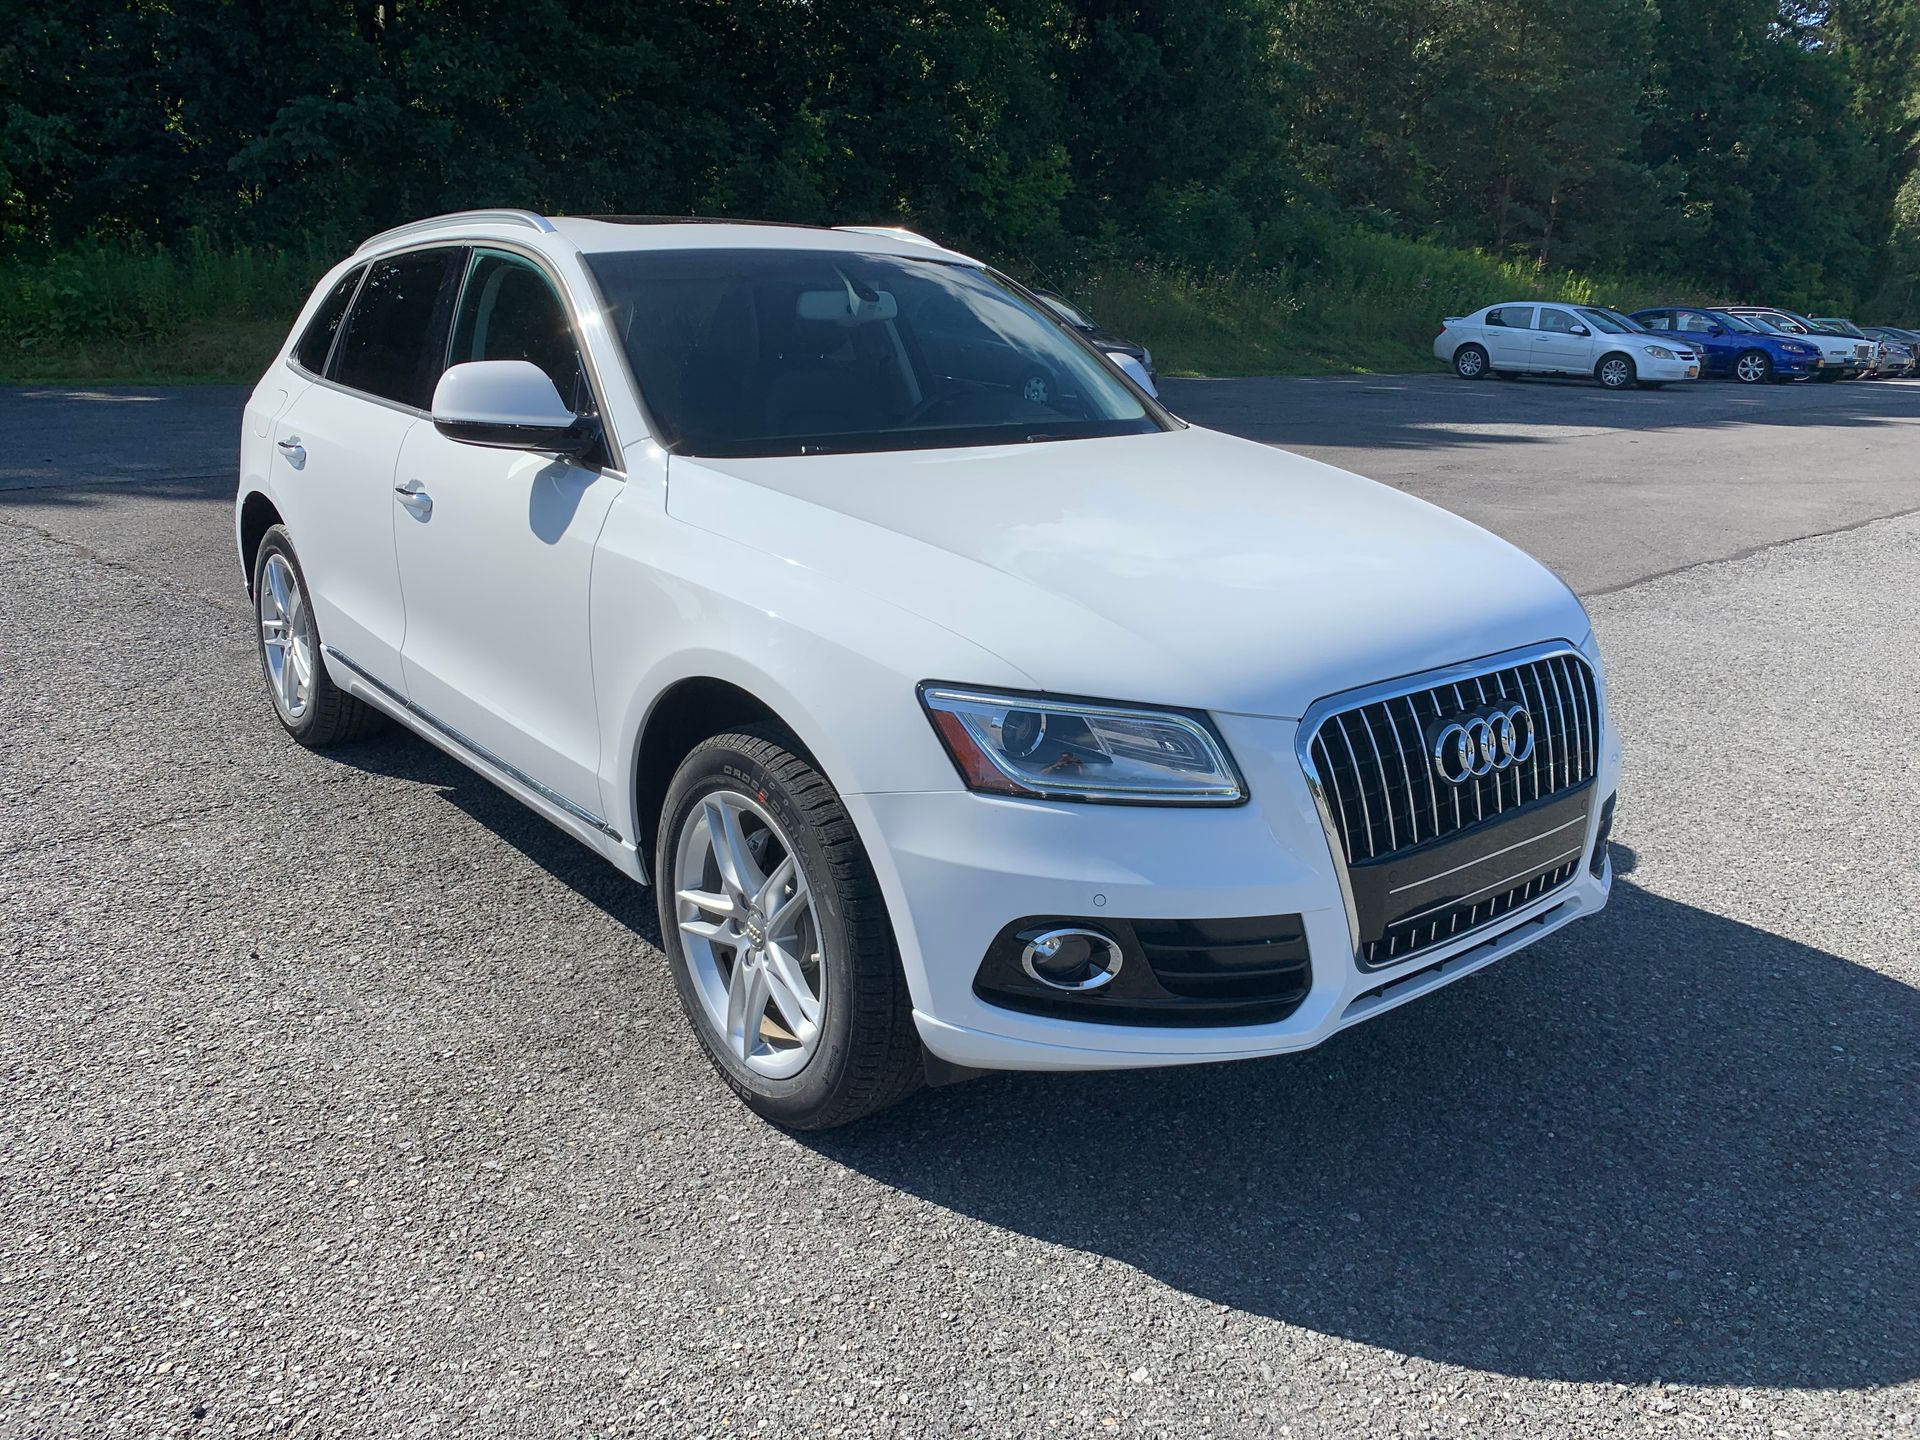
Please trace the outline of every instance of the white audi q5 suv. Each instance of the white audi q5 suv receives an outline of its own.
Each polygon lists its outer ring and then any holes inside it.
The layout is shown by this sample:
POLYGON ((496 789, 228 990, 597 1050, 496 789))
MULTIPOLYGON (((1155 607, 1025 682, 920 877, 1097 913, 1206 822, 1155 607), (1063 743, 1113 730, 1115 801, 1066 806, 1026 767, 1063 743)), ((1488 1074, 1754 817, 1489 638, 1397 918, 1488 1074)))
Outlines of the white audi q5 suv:
POLYGON ((323 278, 245 409, 236 529, 272 704, 294 740, 320 748, 396 719, 496 783, 657 894, 663 943, 686 1013, 721 1075, 757 1112, 791 1127, 828 1127, 981 1069, 1111 1069, 1298 1051, 1498 959, 1605 904, 1617 751, 1591 626, 1569 589, 1524 553, 1443 510, 1337 469, 1184 424, 1029 293, 976 261, 906 232, 499 213, 447 215, 375 236, 323 278))

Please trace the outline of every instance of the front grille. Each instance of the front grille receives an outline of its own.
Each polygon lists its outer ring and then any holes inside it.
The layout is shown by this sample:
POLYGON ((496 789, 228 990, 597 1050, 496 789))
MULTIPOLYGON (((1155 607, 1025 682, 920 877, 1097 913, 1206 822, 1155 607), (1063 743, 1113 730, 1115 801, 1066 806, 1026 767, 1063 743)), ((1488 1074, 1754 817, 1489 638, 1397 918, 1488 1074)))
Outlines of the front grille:
POLYGON ((1598 765, 1600 709, 1595 677, 1580 656, 1560 650, 1480 672, 1383 694, 1325 716, 1312 731, 1302 752, 1325 806, 1331 842, 1349 871, 1349 896, 1359 902, 1359 960, 1368 966, 1397 961, 1490 921, 1572 879, 1584 848, 1585 797, 1598 765), (1534 745, 1527 759, 1455 785, 1436 773, 1431 738, 1454 718, 1523 703, 1531 717, 1534 745), (1413 894, 1459 873, 1446 894, 1413 894), (1514 832, 1494 845, 1485 832, 1496 824, 1514 832))

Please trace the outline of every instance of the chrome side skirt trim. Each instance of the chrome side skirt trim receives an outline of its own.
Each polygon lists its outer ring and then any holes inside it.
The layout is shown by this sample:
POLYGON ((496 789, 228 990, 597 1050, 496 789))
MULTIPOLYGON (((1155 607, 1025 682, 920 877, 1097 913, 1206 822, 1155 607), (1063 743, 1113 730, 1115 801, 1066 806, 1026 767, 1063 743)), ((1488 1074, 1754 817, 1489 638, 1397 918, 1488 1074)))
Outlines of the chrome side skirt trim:
POLYGON ((624 838, 600 817, 573 802, 436 717, 370 673, 334 646, 324 643, 321 648, 327 656, 339 662, 388 700, 455 743, 488 766, 535 793, 548 803, 617 842, 624 838))

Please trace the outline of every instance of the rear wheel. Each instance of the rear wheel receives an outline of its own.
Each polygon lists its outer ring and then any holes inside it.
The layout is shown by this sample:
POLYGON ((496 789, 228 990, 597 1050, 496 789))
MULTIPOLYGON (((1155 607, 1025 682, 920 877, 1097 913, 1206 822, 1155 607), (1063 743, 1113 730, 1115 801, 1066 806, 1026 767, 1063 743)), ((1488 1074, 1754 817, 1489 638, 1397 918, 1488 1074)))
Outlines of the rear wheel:
POLYGON ((921 1074, 919 1045, 885 907, 865 851, 835 790, 784 734, 771 728, 723 734, 704 741, 683 761, 668 791, 656 842, 655 877, 661 932, 683 1006, 715 1070, 752 1110, 771 1121, 801 1130, 842 1125, 894 1104, 917 1088, 921 1074))
POLYGON ((1602 358, 1596 368, 1596 378, 1603 387, 1612 390, 1621 390, 1632 387, 1636 383, 1637 373, 1633 360, 1624 354, 1614 353, 1602 358))
POLYGON ((303 746, 319 749, 358 738, 383 724, 383 715, 333 684, 321 655, 321 639, 303 575, 285 526, 274 525, 263 536, 255 558, 254 593, 257 638, 262 669, 278 718, 291 736, 303 746))
POLYGON ((1772 359, 1763 351, 1752 350, 1741 353, 1736 359, 1733 369, 1734 378, 1744 384, 1760 384, 1772 382, 1774 369, 1772 359))
POLYGON ((1456 350, 1453 365, 1457 375, 1464 379, 1473 380, 1484 379, 1491 373, 1488 354, 1479 344, 1467 343, 1456 350))

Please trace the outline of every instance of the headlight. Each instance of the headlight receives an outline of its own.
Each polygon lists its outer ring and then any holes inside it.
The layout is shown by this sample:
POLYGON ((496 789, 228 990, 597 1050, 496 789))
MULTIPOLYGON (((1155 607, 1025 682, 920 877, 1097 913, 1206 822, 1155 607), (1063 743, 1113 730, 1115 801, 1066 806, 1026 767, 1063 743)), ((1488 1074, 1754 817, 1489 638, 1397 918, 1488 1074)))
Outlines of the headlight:
POLYGON ((1665 347, 1657 346, 1647 346, 1645 352, 1650 358, 1665 360, 1675 359, 1674 353, 1665 347))
POLYGON ((1246 798, 1245 788, 1222 743, 1202 719, 1182 712, 923 685, 919 696, 967 787, 980 792, 1048 799, 1145 804, 1237 804, 1246 798))

